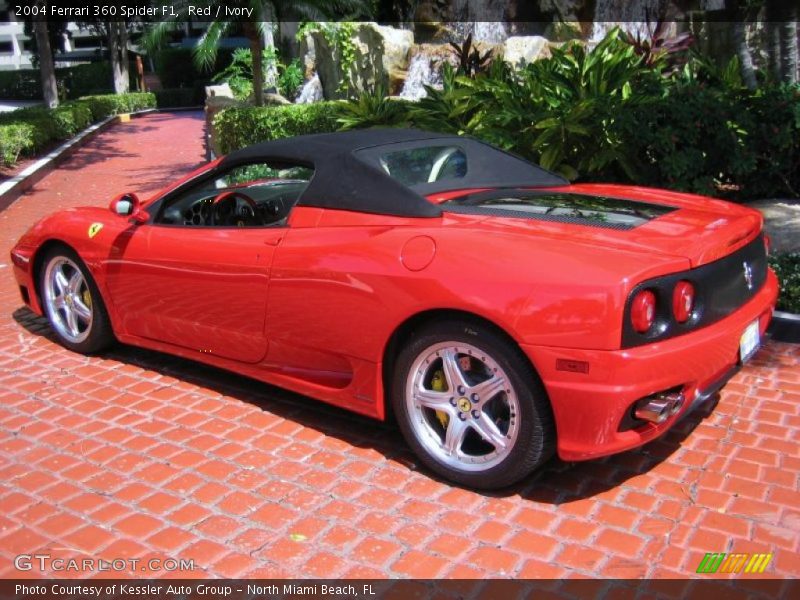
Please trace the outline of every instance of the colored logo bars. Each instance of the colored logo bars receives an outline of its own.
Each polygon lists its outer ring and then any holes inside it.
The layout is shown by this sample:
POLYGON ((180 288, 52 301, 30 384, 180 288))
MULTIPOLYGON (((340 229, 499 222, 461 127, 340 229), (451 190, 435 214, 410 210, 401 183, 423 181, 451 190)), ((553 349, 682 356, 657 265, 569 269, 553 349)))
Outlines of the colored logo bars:
POLYGON ((732 573, 737 574, 742 573, 763 573, 773 557, 772 553, 753 554, 743 553, 706 553, 704 557, 697 568, 697 573, 710 574, 721 573, 728 574, 732 573))

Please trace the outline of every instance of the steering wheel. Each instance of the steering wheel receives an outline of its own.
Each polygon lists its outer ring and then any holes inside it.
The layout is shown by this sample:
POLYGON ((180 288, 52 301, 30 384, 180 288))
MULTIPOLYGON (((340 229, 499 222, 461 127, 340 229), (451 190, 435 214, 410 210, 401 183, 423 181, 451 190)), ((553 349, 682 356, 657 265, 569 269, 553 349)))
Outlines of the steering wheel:
POLYGON ((248 195, 240 191, 226 191, 216 196, 211 203, 210 220, 210 225, 240 226, 255 225, 259 225, 263 224, 261 220, 258 216, 258 207, 255 201, 248 195), (238 200, 242 200, 246 206, 240 206, 238 200))

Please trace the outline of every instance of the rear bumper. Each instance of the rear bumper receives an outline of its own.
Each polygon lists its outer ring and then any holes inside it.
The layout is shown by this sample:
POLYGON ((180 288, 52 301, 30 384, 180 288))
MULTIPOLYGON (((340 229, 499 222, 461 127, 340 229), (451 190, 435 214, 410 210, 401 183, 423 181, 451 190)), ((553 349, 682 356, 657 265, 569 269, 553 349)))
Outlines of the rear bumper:
POLYGON ((664 341, 628 349, 613 351, 595 351, 523 345, 523 349, 536 367, 548 392, 555 416, 558 438, 557 447, 560 458, 571 461, 584 460, 621 452, 642 445, 661 435, 700 403, 715 394, 738 370, 740 337, 748 325, 759 319, 761 336, 765 333, 773 312, 778 292, 778 282, 773 272, 769 269, 766 282, 753 298, 729 316, 700 330, 664 341), (635 428, 624 430, 621 426, 630 413, 632 404, 641 398, 674 388, 682 388, 687 401, 679 412, 659 424, 639 422, 635 428), (588 373, 567 372, 555 369, 557 359, 588 362, 588 373))

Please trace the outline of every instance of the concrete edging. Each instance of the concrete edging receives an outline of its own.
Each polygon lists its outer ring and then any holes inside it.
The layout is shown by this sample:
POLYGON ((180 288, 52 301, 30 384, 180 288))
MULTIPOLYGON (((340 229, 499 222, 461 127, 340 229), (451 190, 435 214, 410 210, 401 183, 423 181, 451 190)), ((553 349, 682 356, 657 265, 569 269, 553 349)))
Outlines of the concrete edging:
POLYGON ((791 313, 780 311, 774 311, 773 318, 770 328, 772 339, 782 342, 800 344, 800 314, 791 313))
POLYGON ((56 168, 59 163, 68 157, 99 133, 105 130, 114 124, 121 122, 123 115, 128 115, 133 118, 156 112, 173 112, 157 109, 145 109, 137 112, 114 115, 91 125, 44 156, 40 158, 12 178, 0 184, 0 212, 11 206, 23 194, 56 168))

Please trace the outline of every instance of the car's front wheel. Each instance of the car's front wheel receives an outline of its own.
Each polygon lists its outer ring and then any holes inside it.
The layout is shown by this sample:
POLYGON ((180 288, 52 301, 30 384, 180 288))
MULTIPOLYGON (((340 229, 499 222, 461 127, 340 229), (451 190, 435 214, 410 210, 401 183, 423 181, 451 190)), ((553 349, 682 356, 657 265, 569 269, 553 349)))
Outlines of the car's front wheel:
POLYGON ((48 251, 42 262, 43 266, 40 273, 40 291, 44 311, 60 342, 73 351, 84 353, 95 353, 107 347, 115 340, 105 306, 95 283, 84 263, 74 251, 65 247, 57 247, 48 251))
POLYGON ((412 449, 429 468, 449 479, 471 487, 487 489, 507 486, 525 477, 553 454, 555 435, 552 414, 545 392, 536 374, 517 347, 492 328, 477 323, 452 321, 429 326, 418 332, 399 353, 393 381, 393 406, 401 430, 412 449))

